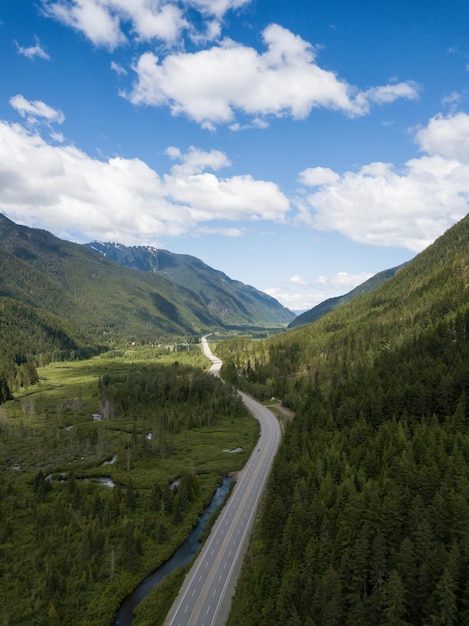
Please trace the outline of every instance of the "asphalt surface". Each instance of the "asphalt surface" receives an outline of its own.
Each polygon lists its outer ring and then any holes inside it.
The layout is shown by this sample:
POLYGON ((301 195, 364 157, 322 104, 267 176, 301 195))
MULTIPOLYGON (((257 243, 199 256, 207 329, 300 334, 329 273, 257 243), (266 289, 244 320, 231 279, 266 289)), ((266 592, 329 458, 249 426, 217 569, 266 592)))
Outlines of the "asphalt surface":
MULTIPOLYGON (((165 626, 222 626, 227 622, 232 598, 251 530, 258 510, 258 506, 280 441, 281 431, 278 420, 272 412, 246 394, 239 392, 246 406, 260 423, 261 433, 258 443, 245 467, 238 475, 237 482, 228 501, 212 529, 211 533, 186 577, 179 593, 165 621, 165 626)), ((205 337, 202 341, 205 355, 212 359, 211 373, 218 376, 222 362, 212 354, 205 337)))

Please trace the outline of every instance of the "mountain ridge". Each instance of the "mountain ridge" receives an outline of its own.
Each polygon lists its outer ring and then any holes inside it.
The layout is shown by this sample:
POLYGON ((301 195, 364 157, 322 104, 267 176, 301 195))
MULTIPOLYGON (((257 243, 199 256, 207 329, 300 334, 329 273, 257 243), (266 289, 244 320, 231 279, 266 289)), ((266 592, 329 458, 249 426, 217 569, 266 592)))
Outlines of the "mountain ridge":
POLYGON ((0 295, 18 300, 72 320, 96 336, 113 335, 148 337, 152 334, 196 334, 208 328, 223 327, 223 323, 211 314, 196 293, 161 276, 153 275, 144 277, 80 245, 59 239, 47 231, 18 225, 0 214, 1 253, 3 270, 0 280, 0 295))
POLYGON ((391 278, 407 264, 404 263, 400 265, 377 273, 350 291, 343 295, 330 298, 320 303, 314 307, 297 315, 297 316, 288 326, 288 328, 294 328, 302 325, 311 323, 319 319, 324 315, 366 293, 372 291, 391 278))
POLYGON ((286 325, 294 318, 295 314, 282 305, 275 299, 251 286, 231 278, 224 273, 209 266, 196 257, 186 254, 176 254, 164 249, 158 249, 151 246, 128 246, 114 242, 102 242, 94 241, 83 245, 131 269, 159 274, 181 285, 196 291, 205 303, 212 314, 216 315, 226 324, 239 326, 246 325, 254 326, 286 325))

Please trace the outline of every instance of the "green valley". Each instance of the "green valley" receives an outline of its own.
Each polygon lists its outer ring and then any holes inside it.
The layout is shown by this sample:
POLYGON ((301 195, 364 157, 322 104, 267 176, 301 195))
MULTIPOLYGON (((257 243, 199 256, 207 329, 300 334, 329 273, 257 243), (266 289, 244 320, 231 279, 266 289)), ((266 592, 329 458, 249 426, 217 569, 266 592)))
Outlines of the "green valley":
MULTIPOLYGON (((235 392, 237 387, 288 412, 282 439, 233 601, 229 626, 240 626, 466 624, 469 614, 469 215, 406 265, 380 277, 310 322, 293 328, 258 326, 259 318, 246 316, 243 328, 229 325, 203 295, 147 266, 131 269, 91 250, 0 219, 2 231, 0 406, 0 580, 7 599, 2 616, 5 624, 110 624, 121 599, 180 544, 209 500, 221 476, 241 470, 257 440, 258 427, 235 392), (208 365, 198 344, 201 332, 214 332, 225 384, 206 373, 208 365), (240 447, 239 455, 222 452, 240 447)), ((182 574, 176 571, 149 600, 149 606, 161 605, 162 589, 174 595, 182 574)), ((193 277, 197 264, 175 257, 165 259, 193 277)), ((212 272, 204 269, 203 285, 212 272)))

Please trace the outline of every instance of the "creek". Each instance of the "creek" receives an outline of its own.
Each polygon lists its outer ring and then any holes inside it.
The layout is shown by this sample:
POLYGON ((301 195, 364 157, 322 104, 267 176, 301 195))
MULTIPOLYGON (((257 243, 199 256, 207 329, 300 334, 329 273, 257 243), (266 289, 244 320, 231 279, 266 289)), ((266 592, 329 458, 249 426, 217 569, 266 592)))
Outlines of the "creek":
MULTIPOLYGON (((111 476, 104 476, 92 475, 94 476, 82 477, 76 477, 76 480, 83 482, 94 482, 101 485, 110 488, 114 488, 115 484, 111 476)), ((67 482, 69 478, 69 474, 65 472, 61 472, 59 473, 52 473, 45 476, 45 480, 50 482, 55 481, 62 483, 67 482)))
POLYGON ((201 544, 200 538, 204 531, 207 523, 212 515, 223 503, 229 491, 233 479, 230 477, 224 477, 222 484, 218 486, 210 502, 201 515, 197 524, 182 544, 164 564, 149 575, 138 585, 132 593, 123 600, 113 623, 113 626, 131 626, 134 616, 133 612, 135 608, 167 574, 171 573, 175 569, 187 565, 200 548, 201 544))

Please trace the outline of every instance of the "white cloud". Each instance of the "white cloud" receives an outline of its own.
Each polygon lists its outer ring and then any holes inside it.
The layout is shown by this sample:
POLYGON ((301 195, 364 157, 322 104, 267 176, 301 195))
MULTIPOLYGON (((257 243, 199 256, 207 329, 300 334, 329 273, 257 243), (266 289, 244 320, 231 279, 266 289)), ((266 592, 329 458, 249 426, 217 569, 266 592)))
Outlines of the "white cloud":
POLYGON ((459 106, 461 105, 463 98, 461 94, 457 92, 453 92, 442 98, 442 104, 445 108, 445 109, 453 114, 457 112, 459 106))
POLYGON ((469 164, 469 115, 461 112, 449 117, 438 115, 431 119, 428 126, 418 131, 416 135, 416 140, 422 151, 431 154, 440 155, 449 159, 455 159, 460 162, 465 164, 469 164))
POLYGON ((286 280, 288 282, 295 285, 306 286, 310 284, 305 281, 299 276, 293 276, 286 280))
POLYGON ((16 221, 29 225, 38 224, 64 238, 73 239, 79 232, 81 239, 117 240, 126 243, 152 242, 159 237, 202 233, 207 227, 232 237, 240 234, 240 228, 220 224, 219 220, 231 221, 257 219, 282 220, 289 208, 289 202, 274 183, 254 179, 249 176, 219 178, 214 174, 203 171, 207 166, 213 169, 230 164, 226 156, 215 151, 206 153, 193 148, 185 155, 175 147, 169 152, 182 161, 182 165, 175 165, 171 171, 161 177, 141 160, 117 158, 102 160, 94 159, 73 146, 48 144, 39 134, 29 131, 19 124, 0 123, 0 179, 2 183, 0 210, 16 221))
POLYGON ((56 142, 59 143, 63 143, 65 140, 63 133, 57 132, 51 132, 50 135, 51 139, 56 142))
POLYGON ((50 60, 50 56, 42 46, 36 37, 36 43, 34 46, 26 47, 21 46, 16 42, 18 53, 26 57, 31 59, 36 58, 40 58, 44 60, 50 60))
POLYGON ((426 153, 419 158, 409 160, 400 172, 390 163, 374 162, 362 167, 359 171, 340 174, 321 168, 311 168, 300 173, 300 181, 313 187, 312 193, 301 196, 298 202, 299 219, 321 230, 334 230, 357 242, 383 246, 400 246, 416 252, 421 250, 469 211, 469 116, 462 112, 450 117, 435 116, 427 126, 416 133, 416 141, 422 151, 426 153))
POLYGON ((117 63, 113 61, 111 63, 111 68, 114 72, 120 76, 127 75, 128 73, 126 69, 124 67, 117 63))
POLYGON ((268 128, 269 124, 266 120, 257 118, 253 118, 249 123, 243 124, 236 122, 230 125, 229 129, 235 132, 242 130, 252 129, 253 128, 260 129, 264 129, 268 128))
POLYGON ((275 298, 285 306, 293 310, 301 311, 310 309, 330 298, 344 295, 370 278, 372 274, 365 272, 355 274, 351 274, 347 272, 339 272, 331 276, 322 275, 308 281, 298 276, 293 276, 284 280, 285 287, 274 287, 263 290, 269 295, 275 298))
POLYGON ((204 30, 200 31, 196 30, 193 26, 189 30, 189 37, 193 43, 199 46, 203 46, 208 42, 218 40, 221 34, 221 22, 215 19, 205 21, 205 26, 204 30))
POLYGON ((256 180, 249 175, 237 176, 222 179, 204 170, 210 169, 216 171, 231 164, 225 153, 215 150, 207 152, 191 147, 186 154, 182 154, 178 148, 168 147, 167 154, 173 159, 178 159, 182 162, 173 166, 170 174, 164 176, 165 185, 173 200, 182 204, 190 203, 193 214, 198 221, 221 219, 237 220, 244 219, 252 220, 265 219, 282 221, 289 208, 289 201, 279 190, 278 186, 272 182, 256 180))
POLYGON ((192 6, 204 14, 208 15, 212 15, 220 19, 229 11, 238 9, 252 1, 250 0, 186 0, 188 4, 192 6))
POLYGON ((174 202, 191 205, 191 213, 197 221, 203 221, 223 219, 234 220, 256 220, 265 219, 279 221, 283 221, 289 208, 289 201, 280 191, 276 184, 268 181, 255 180, 251 175, 236 176, 229 178, 221 179, 213 174, 205 172, 197 175, 181 176, 166 175, 164 178, 165 186, 174 202))
POLYGON ((132 90, 127 96, 134 104, 145 104, 155 106, 169 106, 173 115, 183 114, 205 127, 213 128, 218 124, 230 124, 236 129, 235 114, 240 112, 258 120, 270 116, 291 116, 297 119, 305 118, 313 108, 321 107, 341 111, 351 116, 364 115, 369 111, 370 104, 391 102, 398 98, 414 99, 419 95, 415 84, 409 82, 377 87, 361 92, 336 76, 333 72, 320 68, 315 59, 315 50, 312 45, 283 27, 273 24, 264 29, 263 35, 266 51, 261 54, 254 49, 227 39, 216 46, 194 53, 181 52, 170 54, 161 60, 151 52, 144 52, 134 67, 137 77, 132 90))
POLYGON ((126 38, 120 28, 119 17, 109 10, 108 6, 98 0, 42 0, 44 14, 57 20, 65 25, 81 32, 90 39, 92 43, 98 46, 107 46, 111 49, 125 42, 126 38))
POLYGON ((115 11, 123 19, 131 22, 133 31, 138 40, 150 41, 153 39, 159 39, 168 42, 174 42, 179 36, 182 30, 187 28, 188 24, 180 7, 175 3, 154 1, 150 3, 146 0, 107 0, 107 4, 111 11, 115 11))
POLYGON ((340 178, 338 174, 329 168, 319 167, 309 168, 299 173, 299 179, 301 183, 307 186, 332 185, 339 182, 340 178))
POLYGON ((335 291, 337 290, 341 291, 340 295, 343 295, 354 288, 363 283, 373 275, 367 272, 363 272, 356 274, 351 274, 347 272, 339 272, 332 276, 327 276, 321 275, 316 278, 315 282, 323 287, 327 287, 335 291), (342 291, 343 288, 346 291, 342 291))
POLYGON ((220 23, 226 13, 247 4, 251 0, 187 0, 183 3, 171 0, 42 0, 44 14, 82 33, 95 45, 108 47, 112 49, 124 43, 131 37, 139 41, 161 40, 167 44, 176 43, 184 31, 189 31, 194 40, 206 41, 219 36, 220 30, 220 23), (202 33, 197 33, 194 27, 188 22, 185 12, 191 8, 199 12, 203 18, 202 33))
POLYGON ((417 84, 411 80, 407 82, 391 84, 384 86, 373 87, 361 93, 356 96, 356 102, 363 113, 368 112, 371 103, 382 104, 391 103, 400 98, 414 100, 418 98, 419 92, 419 88, 417 84))
POLYGON ((196 231, 196 235, 220 235, 233 238, 242 236, 246 230, 242 228, 233 228, 235 227, 227 228, 220 228, 202 227, 198 227, 196 231))
POLYGON ((41 101, 30 101, 19 94, 9 99, 10 104, 22 117, 27 119, 29 123, 34 124, 40 121, 45 121, 49 123, 56 123, 61 124, 64 122, 65 118, 64 114, 59 110, 53 108, 41 101))
POLYGON ((226 155, 220 151, 216 150, 212 150, 209 152, 203 151, 191 146, 186 154, 182 154, 178 148, 171 146, 167 148, 166 152, 173 160, 178 159, 183 162, 179 165, 174 165, 171 171, 173 176, 181 177, 182 176, 188 176, 194 174, 199 174, 208 168, 216 171, 231 164, 226 155))
POLYGON ((293 291, 287 288, 282 288, 275 287, 262 290, 272 297, 276 299, 283 305, 291 310, 298 311, 303 311, 308 310, 321 303, 329 297, 326 293, 312 290, 293 291))

